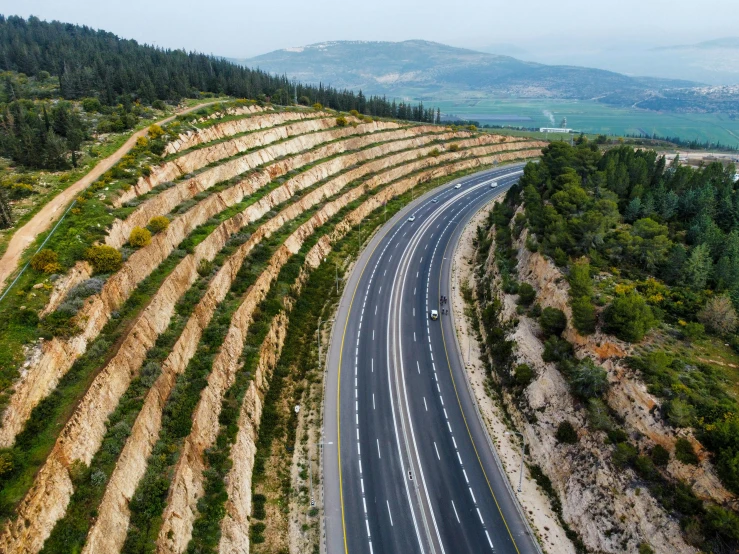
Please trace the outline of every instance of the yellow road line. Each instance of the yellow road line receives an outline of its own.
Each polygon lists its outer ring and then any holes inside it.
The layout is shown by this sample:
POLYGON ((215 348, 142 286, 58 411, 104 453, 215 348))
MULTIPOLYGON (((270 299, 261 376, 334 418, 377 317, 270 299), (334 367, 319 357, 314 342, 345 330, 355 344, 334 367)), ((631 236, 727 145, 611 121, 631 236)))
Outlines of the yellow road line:
MULTIPOLYGON (((467 431, 480 466, 497 508, 516 551, 520 554, 518 547, 499 504, 488 477, 482 462, 474 440, 471 434, 459 396, 456 384, 451 367, 443 329, 443 325, 440 325, 442 337, 447 363, 458 403, 467 431)), ((439 275, 439 291, 441 291, 441 280, 443 269, 443 257, 439 275)), ((444 258, 447 252, 450 240, 445 247, 444 258)), ((450 265, 450 280, 452 277, 450 265)), ((503 478, 508 478, 504 474, 503 478)), ((465 370, 463 363, 463 371, 465 370)))
MULTIPOLYGON (((348 554, 348 549, 346 532, 342 474, 341 453, 341 447, 340 392, 341 371, 343 359, 343 353, 345 338, 351 311, 357 290, 368 264, 365 264, 360 274, 351 298, 342 335, 338 370, 337 389, 337 444, 339 475, 340 497, 342 524, 345 554, 348 554)), ((368 256, 367 261, 369 261, 377 248, 385 237, 392 225, 383 231, 377 243, 368 256)), ((360 252, 357 261, 362 256, 360 252)))

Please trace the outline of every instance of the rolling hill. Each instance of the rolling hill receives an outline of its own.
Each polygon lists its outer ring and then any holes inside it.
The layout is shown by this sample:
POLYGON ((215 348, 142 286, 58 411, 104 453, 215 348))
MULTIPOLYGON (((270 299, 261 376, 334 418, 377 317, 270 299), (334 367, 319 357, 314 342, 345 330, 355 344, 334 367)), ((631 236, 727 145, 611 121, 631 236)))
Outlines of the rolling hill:
POLYGON ((233 60, 240 64, 312 83, 329 82, 340 88, 361 89, 369 93, 411 97, 423 99, 451 99, 470 92, 483 92, 495 95, 531 98, 593 99, 614 106, 630 106, 648 101, 648 109, 678 111, 739 112, 739 95, 732 89, 722 90, 719 98, 701 92, 699 84, 694 82, 644 77, 631 77, 615 72, 583 67, 544 64, 522 61, 512 57, 474 51, 421 40, 409 40, 401 42, 375 42, 353 41, 327 42, 275 51, 249 59, 233 60), (687 104, 678 100, 687 96, 691 98, 687 104))

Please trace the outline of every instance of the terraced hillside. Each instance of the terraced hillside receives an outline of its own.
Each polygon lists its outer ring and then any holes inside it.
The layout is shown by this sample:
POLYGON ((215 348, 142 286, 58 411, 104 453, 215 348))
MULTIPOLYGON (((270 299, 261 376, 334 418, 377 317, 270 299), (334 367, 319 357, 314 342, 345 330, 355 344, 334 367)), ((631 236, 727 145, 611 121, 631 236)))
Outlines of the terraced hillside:
POLYGON ((491 164, 539 156, 543 143, 395 121, 384 121, 320 110, 278 109, 241 102, 205 118, 182 117, 164 130, 158 129, 78 199, 78 209, 52 239, 30 275, 0 309, 6 317, 1 341, 0 506, 3 516, 0 552, 186 552, 242 552, 249 549, 252 482, 263 411, 273 434, 273 413, 280 408, 270 390, 291 371, 303 371, 313 339, 303 340, 332 296, 334 272, 342 272, 371 230, 413 193, 491 164), (352 232, 362 222, 363 234, 352 232))

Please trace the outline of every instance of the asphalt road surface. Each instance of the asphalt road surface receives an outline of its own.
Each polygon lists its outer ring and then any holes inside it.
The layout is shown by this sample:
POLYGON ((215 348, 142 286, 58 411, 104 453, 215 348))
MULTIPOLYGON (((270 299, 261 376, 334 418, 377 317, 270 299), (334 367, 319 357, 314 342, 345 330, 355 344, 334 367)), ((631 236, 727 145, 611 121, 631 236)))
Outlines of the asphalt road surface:
POLYGON ((483 206, 504 192, 520 177, 522 165, 512 165, 468 176, 426 194, 401 211, 376 234, 361 255, 346 284, 333 329, 327 362, 324 451, 324 506, 326 522, 326 547, 329 554, 353 553, 534 553, 539 552, 495 457, 467 387, 462 356, 456 340, 450 305, 439 302, 442 295, 450 298, 452 253, 466 222, 483 206), (439 310, 439 320, 430 320, 430 310, 439 310))

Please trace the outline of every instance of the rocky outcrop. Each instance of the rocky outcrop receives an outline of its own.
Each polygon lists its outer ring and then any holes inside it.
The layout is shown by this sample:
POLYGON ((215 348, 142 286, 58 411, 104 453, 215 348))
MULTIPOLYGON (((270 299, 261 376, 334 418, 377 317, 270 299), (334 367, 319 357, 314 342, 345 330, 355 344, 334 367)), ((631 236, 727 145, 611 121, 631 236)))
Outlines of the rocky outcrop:
MULTIPOLYGON (((253 184, 258 182, 263 186, 272 180, 282 177, 288 172, 318 161, 324 158, 365 147, 381 140, 400 140, 427 133, 426 128, 418 127, 407 130, 376 131, 378 135, 373 133, 329 143, 324 146, 312 140, 307 150, 297 154, 290 154, 294 148, 285 143, 261 150, 243 159, 245 173, 262 166, 258 173, 250 173, 235 185, 220 193, 221 196, 241 198, 257 189, 253 184), (240 193, 240 187, 249 186, 248 193, 240 193), (281 160, 271 164, 275 158, 281 160)), ((204 182, 194 181, 188 186, 178 185, 159 194, 141 204, 124 220, 115 220, 106 239, 107 244, 119 249, 127 240, 134 226, 145 226, 152 217, 168 213, 179 204, 212 186, 217 182, 209 180, 204 182)), ((320 138, 328 142, 334 138, 331 133, 325 134, 321 133, 321 137, 312 136, 313 139, 320 138)))
MULTIPOLYGON (((135 187, 137 191, 151 189, 160 184, 177 179, 184 175, 195 171, 203 167, 240 154, 252 149, 257 148, 295 136, 336 127, 335 118, 318 119, 316 114, 282 112, 263 115, 256 117, 224 123, 223 126, 233 127, 240 122, 253 122, 247 133, 228 140, 219 140, 226 137, 212 138, 217 142, 183 154, 154 168, 149 176, 141 177, 135 187)), ((219 126, 214 126, 201 131, 209 134, 219 126)), ((226 136, 234 134, 229 132, 226 136)))
POLYGON ((168 143, 164 152, 165 156, 176 154, 203 144, 238 134, 265 128, 279 123, 280 119, 272 119, 272 116, 290 116, 294 119, 310 117, 325 117, 327 113, 304 110, 287 110, 278 112, 271 108, 267 109, 256 106, 247 106, 242 108, 234 108, 225 112, 216 112, 205 118, 198 119, 196 123, 201 124, 207 121, 215 121, 215 122, 181 134, 175 139, 168 143), (229 116, 240 116, 245 114, 247 117, 221 122, 216 120, 229 116))
MULTIPOLYGON (((388 128, 389 123, 374 123, 356 127, 337 128, 335 118, 324 119, 311 119, 285 126, 273 127, 188 153, 181 157, 154 168, 149 176, 140 178, 136 184, 120 195, 114 202, 117 207, 134 198, 150 191, 157 185, 176 179, 189 172, 252 148, 260 148, 270 144, 290 138, 310 136, 334 128, 342 137, 361 132, 369 132, 373 128, 388 128)), ((216 166, 212 170, 206 171, 193 178, 178 184, 178 186, 200 184, 206 189, 218 182, 231 178, 252 168, 244 165, 245 158, 243 156, 216 166)), ((282 144, 284 151, 281 155, 293 154, 324 142, 325 138, 319 138, 304 144, 299 141, 289 141, 289 144, 282 144)), ((260 165, 272 160, 268 159, 254 165, 260 165)))
MULTIPOLYGON (((532 462, 539 465, 552 482, 562 504, 562 516, 579 534, 588 548, 600 552, 636 551, 641 542, 646 541, 658 552, 695 552, 693 548, 686 544, 676 521, 667 515, 657 501, 646 491, 633 486, 637 480, 632 471, 616 468, 611 461, 611 451, 598 433, 589 431, 584 411, 571 395, 567 383, 554 365, 542 361, 543 345, 539 337, 537 324, 526 316, 516 314, 514 297, 500 293, 504 303, 504 319, 517 318, 519 322, 508 338, 516 342, 516 363, 526 363, 535 370, 536 377, 518 400, 503 390, 504 401, 519 430, 525 433, 532 462), (575 445, 559 444, 555 438, 556 427, 566 418, 579 429, 579 442, 575 445)), ((571 322, 571 313, 568 303, 568 286, 564 277, 552 263, 540 254, 525 250, 525 231, 517 242, 519 279, 532 285, 537 291, 537 300, 542 307, 553 306, 565 312, 571 322)), ((575 345, 578 357, 591 356, 608 369, 611 376, 619 358, 627 353, 627 346, 612 338, 599 334, 582 338, 569 322, 564 336, 575 345)), ((492 257, 487 264, 487 270, 495 275, 492 257)))

